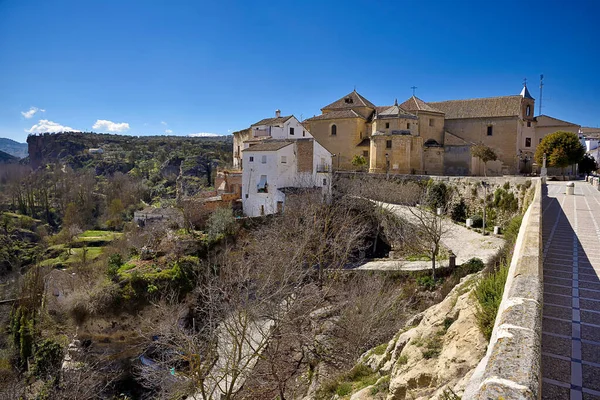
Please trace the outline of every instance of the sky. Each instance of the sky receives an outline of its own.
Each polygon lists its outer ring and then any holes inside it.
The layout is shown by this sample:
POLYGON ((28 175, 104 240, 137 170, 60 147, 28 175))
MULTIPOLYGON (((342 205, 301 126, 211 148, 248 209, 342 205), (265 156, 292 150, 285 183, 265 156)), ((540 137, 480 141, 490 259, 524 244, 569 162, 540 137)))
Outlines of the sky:
POLYGON ((545 75, 542 113, 585 126, 600 126, 600 32, 597 28, 600 0, 498 1, 436 0, 420 1, 288 1, 72 0, 0 0, 0 136, 24 142, 29 133, 62 130, 74 130, 142 135, 159 134, 187 135, 201 133, 228 134, 274 114, 275 108, 301 119, 320 114, 320 109, 355 89, 376 105, 388 105, 408 99, 416 85, 416 95, 425 101, 435 101, 519 94, 525 77, 538 109, 540 73, 545 75))

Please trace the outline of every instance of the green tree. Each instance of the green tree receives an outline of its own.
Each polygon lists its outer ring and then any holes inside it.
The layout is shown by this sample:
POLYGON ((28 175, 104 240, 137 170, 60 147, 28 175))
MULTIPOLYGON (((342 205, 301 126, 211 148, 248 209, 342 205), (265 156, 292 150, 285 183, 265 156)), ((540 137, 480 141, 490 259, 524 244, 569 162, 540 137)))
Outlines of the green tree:
POLYGON ((487 162, 497 160, 497 156, 493 149, 483 144, 478 144, 471 147, 471 155, 481 160, 484 164, 484 175, 487 176, 487 162))
POLYGON ((546 136, 537 147, 535 155, 535 162, 542 166, 544 154, 547 155, 548 166, 553 167, 561 168, 564 176, 564 168, 570 165, 578 163, 584 158, 585 150, 579 139, 578 134, 564 131, 558 131, 546 136))
POLYGON ((351 161, 352 165, 361 170, 367 165, 367 161, 365 157, 361 155, 355 155, 351 161))
POLYGON ((588 154, 586 154, 579 163, 578 168, 579 172, 584 174, 588 174, 592 172, 595 172, 598 168, 597 162, 596 161, 594 157, 588 154))

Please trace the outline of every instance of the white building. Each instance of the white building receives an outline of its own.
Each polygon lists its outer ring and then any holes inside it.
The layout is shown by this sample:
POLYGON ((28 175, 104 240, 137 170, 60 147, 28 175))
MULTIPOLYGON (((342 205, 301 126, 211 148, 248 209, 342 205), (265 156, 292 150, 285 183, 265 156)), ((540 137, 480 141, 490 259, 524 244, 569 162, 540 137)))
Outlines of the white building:
POLYGON ((287 116, 281 116, 280 110, 276 110, 276 117, 264 119, 254 124, 249 128, 234 133, 234 151, 233 164, 234 168, 243 169, 242 155, 242 151, 251 145, 263 140, 274 139, 285 139, 314 138, 293 115, 287 116))
POLYGON ((331 189, 331 154, 305 131, 304 138, 292 139, 268 139, 249 144, 242 152, 242 199, 244 214, 251 217, 282 212, 285 206, 286 192, 292 188, 312 188, 320 191, 324 197, 329 196, 331 189))

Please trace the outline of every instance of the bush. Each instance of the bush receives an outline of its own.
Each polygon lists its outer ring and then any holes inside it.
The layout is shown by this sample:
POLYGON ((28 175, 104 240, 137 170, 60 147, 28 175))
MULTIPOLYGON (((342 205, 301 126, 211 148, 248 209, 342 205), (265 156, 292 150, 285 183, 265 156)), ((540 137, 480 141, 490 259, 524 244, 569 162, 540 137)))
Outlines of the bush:
POLYGON ((451 209, 450 214, 452 220, 458 222, 465 222, 467 214, 467 207, 463 199, 461 198, 459 202, 454 204, 453 205, 451 209))
POLYGON ((482 216, 478 215, 475 215, 471 217, 473 223, 472 227, 475 228, 482 228, 483 226, 483 220, 482 216))
POLYGON ((123 261, 121 255, 117 253, 116 253, 109 255, 108 262, 108 274, 110 277, 114 277, 117 275, 119 268, 123 265, 123 261))
POLYGON ((426 200, 425 202, 427 206, 435 210, 437 208, 446 208, 449 194, 449 191, 446 185, 442 182, 438 183, 429 183, 426 194, 426 200))
POLYGON ((437 283, 437 281, 432 278, 431 275, 423 275, 425 276, 420 276, 416 278, 416 281, 418 285, 426 289, 431 291, 435 290, 437 283))
POLYGON ((34 357, 34 361, 32 373, 37 377, 42 379, 46 379, 55 375, 59 370, 63 356, 63 350, 61 345, 51 340, 48 339, 37 345, 34 357))
POLYGON ((518 200, 511 191, 509 192, 503 189, 497 189, 494 193, 494 203, 493 201, 494 206, 504 211, 509 212, 516 212, 518 209, 518 200))
POLYGON ((523 216, 517 215, 510 220, 507 225, 504 229, 504 236, 506 241, 511 245, 515 243, 519 232, 522 221, 523 216))
POLYGON ((235 220, 232 209, 228 208, 218 208, 209 216, 207 224, 207 228, 209 237, 213 240, 215 240, 221 236, 231 235, 235 233, 235 226, 236 228, 235 220))
POLYGON ((460 268, 465 275, 467 275, 478 272, 484 269, 485 266, 482 260, 478 258, 471 258, 471 259, 464 263, 460 265, 460 268))
POLYGON ((497 271, 492 273, 483 278, 477 285, 474 291, 474 295, 478 303, 476 313, 477 322, 480 330, 488 340, 490 340, 498 310, 502 297, 508 273, 508 266, 504 265, 497 271))

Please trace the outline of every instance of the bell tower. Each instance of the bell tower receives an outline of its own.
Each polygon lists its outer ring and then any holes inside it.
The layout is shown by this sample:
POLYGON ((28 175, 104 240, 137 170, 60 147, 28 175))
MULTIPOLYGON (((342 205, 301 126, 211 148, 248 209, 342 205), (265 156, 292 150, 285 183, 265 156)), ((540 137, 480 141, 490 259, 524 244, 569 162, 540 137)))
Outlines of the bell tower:
POLYGON ((531 95, 527 88, 527 83, 524 79, 523 88, 520 94, 522 98, 521 105, 521 117, 526 121, 533 121, 534 117, 534 111, 535 99, 531 95))

